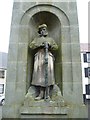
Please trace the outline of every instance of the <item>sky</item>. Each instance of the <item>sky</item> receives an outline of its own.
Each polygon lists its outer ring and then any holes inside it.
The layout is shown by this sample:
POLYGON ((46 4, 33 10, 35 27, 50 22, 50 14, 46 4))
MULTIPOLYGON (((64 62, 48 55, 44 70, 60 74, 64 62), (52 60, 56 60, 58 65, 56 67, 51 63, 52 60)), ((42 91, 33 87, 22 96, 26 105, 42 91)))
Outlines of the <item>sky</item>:
MULTIPOLYGON (((13 1, 13 0, 1 0, 0 3, 0 52, 6 52, 7 54, 8 50, 9 43, 10 29, 12 15, 13 1)), ((89 0, 77 0, 77 4, 78 16, 79 26, 79 30, 80 42, 83 43, 87 43, 88 41, 88 4, 89 0)))

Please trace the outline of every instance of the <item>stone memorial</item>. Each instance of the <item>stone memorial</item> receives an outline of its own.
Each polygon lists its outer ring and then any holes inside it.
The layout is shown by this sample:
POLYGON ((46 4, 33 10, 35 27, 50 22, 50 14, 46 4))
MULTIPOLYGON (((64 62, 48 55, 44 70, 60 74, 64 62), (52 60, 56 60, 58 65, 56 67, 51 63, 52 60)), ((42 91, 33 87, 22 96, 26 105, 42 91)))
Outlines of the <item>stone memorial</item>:
POLYGON ((14 0, 12 17, 10 40, 8 58, 7 81, 6 82, 5 104, 3 107, 2 118, 36 118, 68 118, 66 119, 73 118, 88 118, 88 113, 87 108, 84 104, 83 101, 82 86, 81 69, 80 50, 79 31, 77 13, 77 9, 76 0, 61 0, 55 1, 47 0, 43 1, 39 0, 35 1, 29 0, 14 0))

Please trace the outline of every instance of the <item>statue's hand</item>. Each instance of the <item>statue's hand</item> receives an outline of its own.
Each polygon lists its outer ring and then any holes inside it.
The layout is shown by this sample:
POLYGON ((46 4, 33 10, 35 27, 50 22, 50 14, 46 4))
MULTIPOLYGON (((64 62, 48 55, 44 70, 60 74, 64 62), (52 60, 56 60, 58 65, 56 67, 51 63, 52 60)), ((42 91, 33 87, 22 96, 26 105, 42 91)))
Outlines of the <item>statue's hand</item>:
POLYGON ((51 48, 51 44, 48 42, 43 42, 42 45, 44 47, 51 48))
POLYGON ((51 48, 51 44, 49 43, 48 42, 48 47, 51 48))
POLYGON ((43 43, 40 45, 43 47, 46 45, 43 43))

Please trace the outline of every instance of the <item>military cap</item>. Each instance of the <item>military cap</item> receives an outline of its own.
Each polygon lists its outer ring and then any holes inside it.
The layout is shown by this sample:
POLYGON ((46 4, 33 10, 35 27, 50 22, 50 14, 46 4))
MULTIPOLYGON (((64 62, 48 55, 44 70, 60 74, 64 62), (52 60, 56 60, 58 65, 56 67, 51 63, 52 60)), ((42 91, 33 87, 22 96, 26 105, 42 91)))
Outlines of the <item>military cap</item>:
POLYGON ((41 24, 43 25, 39 25, 38 29, 40 29, 44 27, 48 28, 47 27, 47 25, 45 24, 41 24))

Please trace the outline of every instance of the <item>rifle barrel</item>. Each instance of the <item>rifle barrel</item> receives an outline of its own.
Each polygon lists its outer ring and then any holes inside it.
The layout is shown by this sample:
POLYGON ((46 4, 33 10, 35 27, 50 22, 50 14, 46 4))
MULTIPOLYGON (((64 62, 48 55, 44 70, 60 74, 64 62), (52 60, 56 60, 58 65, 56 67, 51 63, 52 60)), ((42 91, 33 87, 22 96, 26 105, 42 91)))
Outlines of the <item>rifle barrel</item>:
POLYGON ((45 47, 45 82, 46 90, 46 94, 45 99, 48 99, 48 43, 46 42, 44 43, 45 47))

